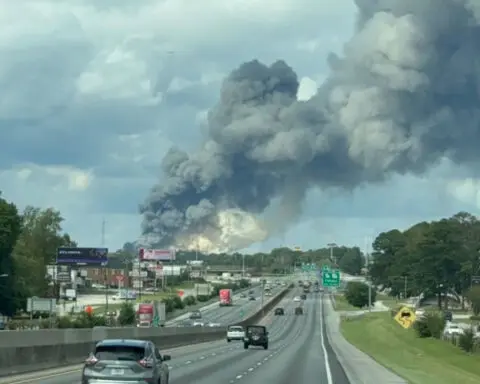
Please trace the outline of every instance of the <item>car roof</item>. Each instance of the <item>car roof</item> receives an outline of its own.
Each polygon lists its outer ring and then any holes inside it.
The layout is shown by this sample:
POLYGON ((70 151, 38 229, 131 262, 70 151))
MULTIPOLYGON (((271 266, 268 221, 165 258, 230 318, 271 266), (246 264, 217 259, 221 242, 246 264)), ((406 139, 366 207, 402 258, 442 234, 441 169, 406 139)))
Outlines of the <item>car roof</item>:
POLYGON ((247 325, 247 328, 261 328, 266 329, 266 327, 262 325, 247 325))
POLYGON ((144 340, 132 339, 107 339, 97 342, 96 347, 107 346, 117 346, 142 347, 146 347, 149 342, 144 340))

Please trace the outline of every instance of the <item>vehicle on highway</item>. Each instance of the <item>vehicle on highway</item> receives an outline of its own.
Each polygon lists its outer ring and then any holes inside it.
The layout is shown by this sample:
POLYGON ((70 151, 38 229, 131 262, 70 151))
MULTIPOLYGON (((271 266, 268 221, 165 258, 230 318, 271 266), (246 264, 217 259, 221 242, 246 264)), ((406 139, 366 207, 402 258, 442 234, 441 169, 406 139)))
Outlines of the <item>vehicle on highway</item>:
POLYGON ((232 306, 233 304, 233 293, 232 289, 220 289, 219 292, 219 306, 232 306))
POLYGON ((198 321, 194 321, 192 324, 193 327, 204 327, 206 324, 206 322, 197 320, 198 321))
POLYGON ((274 311, 274 315, 278 316, 279 315, 285 315, 285 313, 284 308, 280 307, 277 307, 274 311))
POLYGON ((158 349, 152 342, 148 341, 132 339, 131 340, 111 339, 107 339, 97 343, 94 350, 86 360, 82 372, 81 384, 86 384, 97 382, 106 383, 104 384, 122 382, 136 384, 147 383, 161 383, 168 384, 169 380, 169 370, 168 366, 165 362, 172 358, 168 355, 162 355, 158 349))
POLYGON ((209 322, 205 324, 205 326, 210 327, 221 327, 222 325, 221 323, 213 322, 209 322))
POLYGON ((194 320, 198 319, 202 319, 202 315, 200 311, 199 310, 196 310, 192 311, 189 317, 189 319, 194 320))
POLYGON ((150 321, 141 321, 137 323, 137 327, 142 328, 150 328, 152 325, 150 321))
POLYGON ((301 307, 296 307, 294 311, 295 315, 303 315, 303 308, 301 307))
POLYGON ((253 296, 250 296, 249 299, 250 301, 254 301, 257 299, 253 296))
POLYGON ((227 337, 226 335, 227 342, 231 342, 233 340, 243 340, 245 337, 245 331, 243 327, 241 326, 232 325, 227 328, 227 337))
POLYGON ((300 302, 301 300, 300 296, 295 296, 293 299, 294 302, 300 302))
POLYGON ((251 295, 254 294, 254 290, 249 290, 249 292, 247 292, 251 295))
POLYGON ((450 311, 444 311, 443 313, 445 321, 450 322, 453 320, 453 313, 450 311))
POLYGON ((306 300, 307 298, 306 294, 303 294, 300 296, 301 300, 306 300))
POLYGON ((244 293, 241 293, 240 296, 241 298, 245 298, 248 296, 244 293))
POLYGON ((268 349, 269 340, 268 336, 268 332, 265 326, 257 325, 251 325, 246 327, 244 341, 244 349, 248 349, 250 345, 251 346, 262 346, 265 350, 268 349))
POLYGON ((461 335, 464 334, 464 329, 461 328, 458 324, 452 323, 447 323, 443 332, 445 336, 461 335))
POLYGON ((272 295, 274 294, 270 291, 266 291, 268 292, 265 292, 265 296, 268 297, 274 296, 272 295))

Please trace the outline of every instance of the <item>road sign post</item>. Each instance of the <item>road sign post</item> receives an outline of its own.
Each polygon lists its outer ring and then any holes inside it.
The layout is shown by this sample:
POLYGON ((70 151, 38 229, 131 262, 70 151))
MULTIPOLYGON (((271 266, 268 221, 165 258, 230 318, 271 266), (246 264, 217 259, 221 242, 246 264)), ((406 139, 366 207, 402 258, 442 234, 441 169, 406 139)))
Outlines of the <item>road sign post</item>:
POLYGON ((339 287, 340 285, 340 271, 338 270, 324 270, 322 274, 322 283, 324 287, 339 287))

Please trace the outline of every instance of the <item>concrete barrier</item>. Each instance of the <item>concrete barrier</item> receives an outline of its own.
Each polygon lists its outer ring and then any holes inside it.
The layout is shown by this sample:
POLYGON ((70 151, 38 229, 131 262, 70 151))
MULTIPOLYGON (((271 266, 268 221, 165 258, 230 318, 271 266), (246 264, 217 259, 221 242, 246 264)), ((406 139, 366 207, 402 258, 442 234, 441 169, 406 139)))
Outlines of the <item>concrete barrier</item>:
MULTIPOLYGON (((35 330, 16 332, 0 332, 0 377, 29 372, 77 364, 81 363, 92 350, 97 341, 105 339, 136 339, 151 340, 163 349, 217 340, 225 337, 225 327, 200 328, 196 327, 189 328, 185 327, 150 328, 124 327, 122 328, 66 329, 35 330)), ((242 325, 252 324, 256 323, 284 297, 289 290, 285 289, 266 303, 264 308, 243 321, 242 325)))

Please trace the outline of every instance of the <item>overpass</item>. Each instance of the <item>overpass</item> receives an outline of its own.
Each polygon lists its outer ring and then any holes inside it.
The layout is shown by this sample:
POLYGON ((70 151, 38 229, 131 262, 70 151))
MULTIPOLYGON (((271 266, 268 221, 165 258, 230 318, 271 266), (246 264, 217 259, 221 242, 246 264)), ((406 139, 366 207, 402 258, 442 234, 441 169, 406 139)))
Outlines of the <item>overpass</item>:
MULTIPOLYGON (((226 273, 241 274, 243 271, 241 267, 233 266, 207 266, 206 268, 206 272, 210 274, 217 274, 226 273)), ((252 268, 245 267, 245 272, 248 273, 250 272, 254 269, 252 268)))

